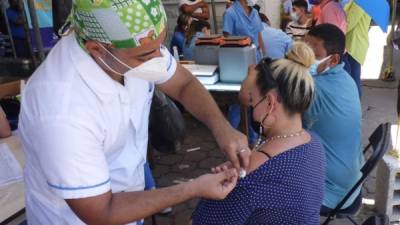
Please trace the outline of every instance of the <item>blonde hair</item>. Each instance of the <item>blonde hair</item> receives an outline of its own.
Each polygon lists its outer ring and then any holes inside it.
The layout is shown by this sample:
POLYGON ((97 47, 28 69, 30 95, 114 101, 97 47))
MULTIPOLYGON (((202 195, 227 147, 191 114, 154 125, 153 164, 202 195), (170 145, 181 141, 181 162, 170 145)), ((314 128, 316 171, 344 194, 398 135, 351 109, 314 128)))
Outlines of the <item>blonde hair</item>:
POLYGON ((309 68, 315 62, 315 56, 313 51, 305 42, 295 42, 291 50, 287 53, 286 58, 277 60, 264 59, 257 67, 259 72, 259 75, 257 80, 257 84, 260 89, 261 94, 265 95, 269 91, 273 89, 277 89, 279 96, 281 102, 289 113, 304 113, 310 105, 314 96, 314 82, 312 77, 309 72, 309 68))

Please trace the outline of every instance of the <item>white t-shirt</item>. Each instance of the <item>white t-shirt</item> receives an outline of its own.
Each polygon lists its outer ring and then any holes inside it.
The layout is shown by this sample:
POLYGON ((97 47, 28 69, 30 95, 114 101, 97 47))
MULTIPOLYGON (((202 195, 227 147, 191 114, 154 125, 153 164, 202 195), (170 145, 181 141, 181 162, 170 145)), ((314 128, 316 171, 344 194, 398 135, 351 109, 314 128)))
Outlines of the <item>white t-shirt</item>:
MULTIPOLYGON (((202 1, 203 0, 197 0, 193 1, 187 0, 180 0, 179 4, 179 8, 181 8, 181 6, 186 4, 187 5, 193 5, 202 1)), ((202 13, 202 9, 200 8, 199 8, 195 10, 194 13, 202 13)))
MULTIPOLYGON (((64 199, 72 199, 89 197, 103 194, 110 190, 114 193, 125 191, 138 191, 144 189, 144 173, 143 166, 146 160, 148 133, 148 122, 150 107, 154 90, 154 83, 135 78, 125 78, 124 86, 111 79, 77 43, 74 32, 67 37, 63 37, 32 76, 22 94, 22 100, 19 130, 23 148, 26 156, 26 163, 24 172, 26 197, 26 209, 28 223, 34 225, 47 225, 51 224, 64 225, 79 225, 83 223, 68 206, 64 199)), ((163 80, 168 80, 176 71, 176 62, 166 49, 162 48, 163 55, 169 58, 169 76, 163 80)))

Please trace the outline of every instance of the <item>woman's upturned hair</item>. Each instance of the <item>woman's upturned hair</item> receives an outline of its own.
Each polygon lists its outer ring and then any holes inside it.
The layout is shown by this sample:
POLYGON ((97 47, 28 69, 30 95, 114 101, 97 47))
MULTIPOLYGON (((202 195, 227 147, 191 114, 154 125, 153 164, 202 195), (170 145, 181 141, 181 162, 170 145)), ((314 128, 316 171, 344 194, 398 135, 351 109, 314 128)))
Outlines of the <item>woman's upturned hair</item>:
POLYGON ((295 113, 304 113, 310 106, 314 97, 314 82, 312 77, 309 72, 309 67, 314 63, 315 59, 314 52, 308 45, 303 42, 296 42, 288 53, 284 59, 274 60, 267 58, 263 59, 257 66, 256 68, 258 72, 256 83, 261 95, 265 95, 270 91, 275 89, 278 94, 278 99, 283 105, 286 111, 291 115, 295 113))
POLYGON ((195 36, 196 32, 201 32, 203 28, 211 29, 209 28, 211 27, 210 25, 207 21, 199 20, 193 20, 188 31, 185 33, 186 43, 184 44, 189 45, 193 37, 195 36))

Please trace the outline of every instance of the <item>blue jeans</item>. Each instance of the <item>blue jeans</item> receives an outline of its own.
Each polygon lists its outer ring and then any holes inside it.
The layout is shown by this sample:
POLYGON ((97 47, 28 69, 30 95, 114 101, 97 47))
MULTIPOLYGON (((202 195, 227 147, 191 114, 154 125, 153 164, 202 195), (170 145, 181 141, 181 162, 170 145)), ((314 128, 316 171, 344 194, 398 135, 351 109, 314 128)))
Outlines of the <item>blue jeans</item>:
MULTIPOLYGON (((238 104, 234 104, 229 106, 228 113, 227 118, 228 116, 228 121, 229 121, 232 127, 237 128, 239 127, 240 121, 240 105, 238 104)), ((249 127, 248 131, 249 133, 249 143, 251 144, 255 144, 257 140, 258 136, 258 134, 253 130, 252 126, 250 126, 252 118, 252 115, 248 115, 249 127)))
POLYGON ((145 186, 145 190, 149 190, 157 188, 156 187, 156 186, 154 178, 152 174, 152 172, 148 163, 147 161, 144 165, 144 170, 145 186))
POLYGON ((348 72, 355 82, 357 86, 359 95, 360 99, 361 97, 362 92, 361 87, 361 77, 360 79, 361 73, 361 64, 353 58, 350 54, 346 53, 344 56, 343 60, 345 63, 344 69, 348 72))

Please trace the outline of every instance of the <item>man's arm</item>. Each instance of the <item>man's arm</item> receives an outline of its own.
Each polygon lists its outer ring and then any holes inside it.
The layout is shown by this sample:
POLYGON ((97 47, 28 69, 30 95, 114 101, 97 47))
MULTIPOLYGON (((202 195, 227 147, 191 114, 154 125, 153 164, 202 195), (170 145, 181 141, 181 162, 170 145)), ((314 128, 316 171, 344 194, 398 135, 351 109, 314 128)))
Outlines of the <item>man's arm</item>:
POLYGON ((258 38, 259 46, 261 49, 263 55, 262 56, 262 57, 266 56, 266 50, 264 46, 264 42, 262 37, 262 33, 260 32, 259 31, 258 38))
POLYGON ((6 115, 1 107, 0 108, 0 138, 4 138, 10 136, 11 136, 11 129, 8 121, 6 117, 6 115))
POLYGON ((76 199, 67 199, 66 202, 81 220, 87 224, 100 225, 110 225, 125 224, 142 219, 158 212, 165 208, 185 201, 192 198, 199 197, 214 199, 223 199, 235 187, 238 175, 235 169, 217 174, 210 174, 204 175, 190 182, 185 183, 165 188, 156 189, 151 191, 129 192, 124 192, 113 194, 110 191, 104 194, 92 197, 76 199))
POLYGON ((202 20, 208 20, 210 16, 209 13, 209 9, 207 4, 205 2, 204 5, 200 8, 202 9, 202 13, 192 13, 192 17, 202 20))
POLYGON ((195 10, 200 9, 206 5, 208 5, 202 1, 198 1, 200 2, 191 5, 187 4, 184 4, 180 6, 180 10, 184 13, 190 15, 192 15, 195 10))
POLYGON ((191 113, 198 119, 207 125, 208 127, 213 133, 219 146, 226 154, 231 162, 234 164, 235 168, 240 169, 240 167, 247 169, 249 162, 250 151, 244 151, 240 153, 241 161, 239 163, 237 152, 243 149, 248 149, 248 144, 246 136, 232 128, 219 109, 212 97, 199 81, 187 70, 178 64, 174 76, 167 82, 158 86, 160 90, 183 104, 187 110, 191 113))

